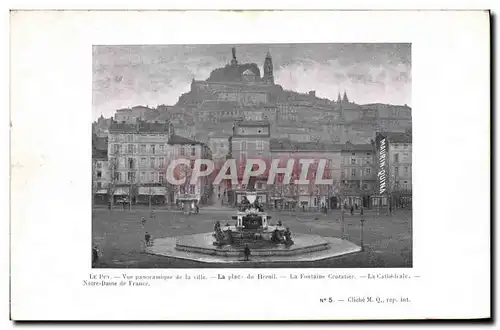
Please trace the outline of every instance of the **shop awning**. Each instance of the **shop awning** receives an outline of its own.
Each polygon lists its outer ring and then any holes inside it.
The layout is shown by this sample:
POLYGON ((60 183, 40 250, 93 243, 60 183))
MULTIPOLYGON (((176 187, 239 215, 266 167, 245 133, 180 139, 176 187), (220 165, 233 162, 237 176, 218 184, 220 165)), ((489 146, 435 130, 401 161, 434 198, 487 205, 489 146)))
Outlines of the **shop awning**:
POLYGON ((113 195, 116 196, 121 196, 125 195, 128 196, 129 194, 129 188, 127 187, 120 187, 116 188, 113 195))
POLYGON ((97 191, 96 190, 96 194, 106 194, 109 192, 105 189, 101 189, 97 191))
POLYGON ((198 200, 197 195, 185 194, 181 195, 180 194, 177 198, 177 200, 182 200, 180 201, 184 200, 184 201, 186 200, 191 201, 198 200))
POLYGON ((163 196, 166 195, 166 187, 139 187, 138 190, 138 194, 141 195, 163 196))

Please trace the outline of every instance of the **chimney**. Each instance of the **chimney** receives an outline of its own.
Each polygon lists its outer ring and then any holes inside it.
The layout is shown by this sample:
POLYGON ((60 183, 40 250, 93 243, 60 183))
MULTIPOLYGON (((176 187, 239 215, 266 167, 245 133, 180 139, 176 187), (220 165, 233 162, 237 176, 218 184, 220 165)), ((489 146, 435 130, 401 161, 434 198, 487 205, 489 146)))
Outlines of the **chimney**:
POLYGON ((309 93, 308 94, 313 97, 316 97, 316 91, 312 90, 314 91, 309 91, 309 93))

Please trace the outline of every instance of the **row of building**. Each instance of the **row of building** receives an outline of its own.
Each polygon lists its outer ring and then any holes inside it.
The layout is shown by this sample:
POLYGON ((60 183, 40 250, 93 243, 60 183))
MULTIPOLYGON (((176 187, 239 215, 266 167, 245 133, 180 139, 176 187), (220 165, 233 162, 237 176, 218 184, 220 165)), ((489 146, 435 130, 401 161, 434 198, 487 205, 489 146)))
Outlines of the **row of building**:
POLYGON ((142 106, 117 110, 114 119, 100 118, 93 124, 94 168, 94 192, 100 202, 125 198, 133 202, 178 203, 189 200, 204 204, 221 200, 238 205, 246 189, 244 185, 233 185, 225 181, 214 187, 207 177, 195 185, 169 186, 166 177, 166 169, 175 157, 212 158, 219 169, 229 157, 242 164, 249 158, 307 158, 327 160, 327 176, 334 181, 330 186, 302 186, 275 184, 267 186, 267 177, 262 177, 255 183, 262 201, 275 207, 316 207, 327 205, 332 208, 338 207, 342 199, 347 205, 357 204, 367 207, 388 203, 387 196, 377 196, 377 151, 374 143, 377 132, 387 132, 389 163, 389 190, 395 203, 404 203, 411 195, 411 107, 376 104, 359 105, 349 100, 346 90, 335 101, 317 97, 315 92, 301 93, 285 90, 274 82, 272 57, 269 53, 265 55, 262 77, 258 65, 254 63, 239 64, 233 47, 231 61, 226 66, 213 70, 206 80, 192 80, 190 90, 180 96, 177 104, 172 106, 160 105, 154 109, 142 106))
MULTIPOLYGON (((96 202, 106 203, 111 200, 116 201, 124 198, 133 203, 175 204, 191 201, 202 204, 224 201, 234 205, 239 204, 247 188, 244 184, 233 185, 227 180, 217 185, 212 184, 213 177, 203 177, 194 184, 187 183, 181 186, 171 186, 166 179, 167 168, 173 159, 184 158, 192 160, 201 159, 213 159, 216 168, 221 168, 226 159, 235 159, 238 164, 246 164, 246 159, 313 159, 316 165, 319 159, 326 160, 326 176, 334 181, 332 185, 300 185, 275 183, 268 186, 266 176, 257 178, 255 186, 260 200, 272 207, 319 207, 325 205, 331 208, 338 208, 342 200, 345 204, 369 207, 388 204, 388 195, 380 196, 378 192, 378 153, 374 142, 363 144, 296 141, 272 137, 272 124, 268 121, 238 121, 233 124, 232 134, 212 134, 209 144, 177 135, 172 123, 152 123, 140 121, 133 124, 111 121, 107 138, 93 135, 93 192, 96 202)), ((384 135, 388 142, 387 152, 388 166, 388 188, 393 204, 405 204, 411 202, 412 144, 411 133, 379 133, 384 135)), ((186 168, 184 175, 188 176, 191 169, 186 168)))

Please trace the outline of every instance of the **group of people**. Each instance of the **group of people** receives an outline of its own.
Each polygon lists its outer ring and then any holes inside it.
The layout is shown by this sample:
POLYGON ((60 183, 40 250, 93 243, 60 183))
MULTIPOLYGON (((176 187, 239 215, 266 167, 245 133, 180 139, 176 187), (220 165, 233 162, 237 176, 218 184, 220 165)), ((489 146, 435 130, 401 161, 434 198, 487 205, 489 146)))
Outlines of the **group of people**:
POLYGON ((352 205, 348 206, 346 202, 344 205, 344 209, 349 209, 351 215, 354 215, 354 211, 359 209, 360 211, 360 215, 363 215, 364 213, 364 209, 362 205, 360 206, 356 203, 352 205))

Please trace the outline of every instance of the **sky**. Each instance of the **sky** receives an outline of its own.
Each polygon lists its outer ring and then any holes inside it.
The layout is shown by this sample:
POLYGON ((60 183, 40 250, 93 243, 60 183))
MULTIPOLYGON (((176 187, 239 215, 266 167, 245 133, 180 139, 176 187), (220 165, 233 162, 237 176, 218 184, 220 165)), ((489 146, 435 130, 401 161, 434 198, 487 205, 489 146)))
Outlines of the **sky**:
POLYGON ((411 44, 392 44, 388 43, 368 44, 340 44, 260 44, 232 45, 98 46, 93 46, 93 120, 102 115, 109 118, 118 109, 141 105, 153 107, 161 104, 174 105, 181 94, 189 91, 192 78, 199 80, 206 80, 212 70, 226 65, 232 59, 231 48, 236 46, 236 56, 239 63, 257 63, 263 75, 263 64, 266 53, 270 52, 273 60, 275 83, 282 85, 284 89, 306 92, 315 90, 317 96, 337 100, 337 93, 346 91, 350 100, 360 104, 373 103, 406 104, 411 106, 411 44))

